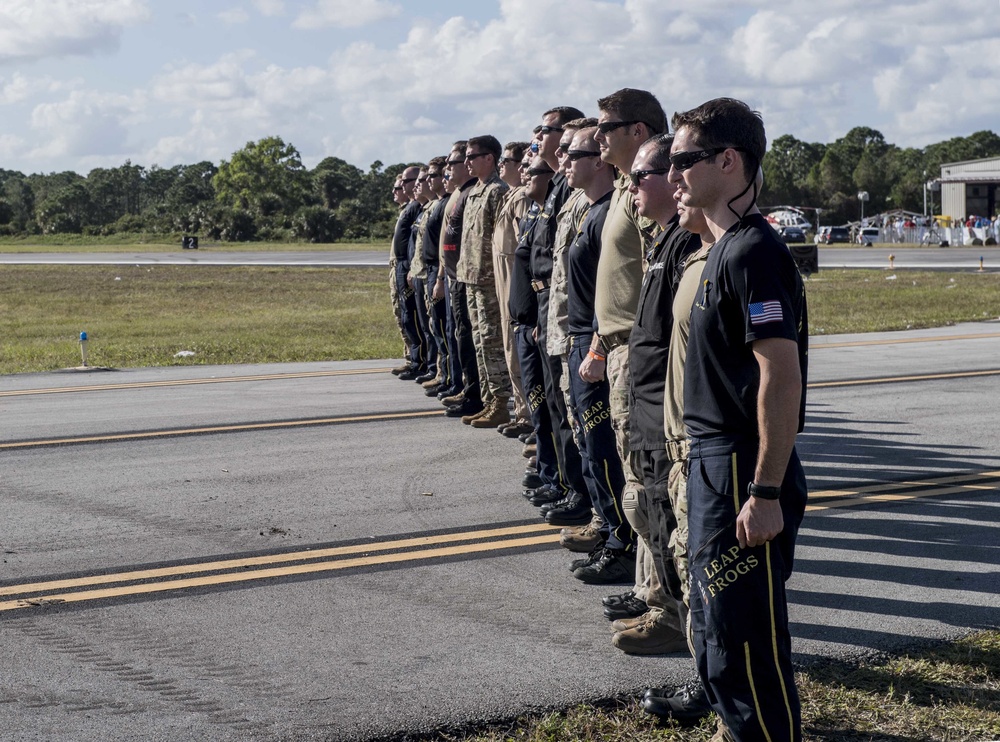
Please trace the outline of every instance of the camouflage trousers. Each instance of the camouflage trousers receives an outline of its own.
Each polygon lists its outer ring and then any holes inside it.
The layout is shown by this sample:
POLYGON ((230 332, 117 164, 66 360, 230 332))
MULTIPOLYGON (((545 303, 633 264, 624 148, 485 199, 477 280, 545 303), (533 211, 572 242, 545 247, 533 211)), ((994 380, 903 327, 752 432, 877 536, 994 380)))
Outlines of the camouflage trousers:
POLYGON ((468 284, 466 297, 472 328, 473 341, 475 346, 482 398, 484 405, 494 398, 509 399, 512 395, 512 387, 507 365, 501 325, 502 319, 495 286, 491 284, 468 284))
POLYGON ((403 328, 402 313, 398 288, 398 284, 396 266, 397 262, 394 256, 390 258, 389 269, 390 299, 394 316, 402 339, 404 348, 403 357, 409 360, 409 345, 403 328))
POLYGON ((494 251, 493 259, 497 298, 501 315, 501 326, 508 372, 512 387, 515 417, 519 420, 530 420, 530 413, 522 386, 520 365, 515 337, 515 330, 511 320, 509 309, 510 276, 514 257, 494 251))
MULTIPOLYGON (((623 464, 625 483, 622 493, 623 509, 631 524, 630 509, 634 511, 637 504, 643 500, 644 487, 638 465, 629 443, 629 392, 630 388, 629 349, 626 343, 607 353, 606 372, 610 388, 610 410, 617 448, 623 464)), ((650 569, 651 559, 648 540, 638 535, 637 539, 635 592, 649 597, 652 590, 654 603, 658 590, 655 580, 655 570, 650 569)))
POLYGON ((687 483, 687 461, 686 458, 672 462, 667 485, 667 493, 677 524, 669 540, 669 545, 673 555, 674 565, 681 583, 684 604, 689 606, 689 588, 688 523, 687 483))

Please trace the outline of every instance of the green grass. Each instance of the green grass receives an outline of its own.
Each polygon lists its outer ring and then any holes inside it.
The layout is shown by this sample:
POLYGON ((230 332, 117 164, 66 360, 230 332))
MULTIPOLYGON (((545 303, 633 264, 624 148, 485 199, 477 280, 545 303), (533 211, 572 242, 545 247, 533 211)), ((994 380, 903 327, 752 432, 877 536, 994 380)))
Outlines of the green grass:
MULTIPOLYGON (((805 741, 844 742, 901 742, 905 740, 930 740, 946 742, 1000 739, 1000 631, 984 631, 957 641, 929 648, 854 663, 831 660, 814 663, 796 675, 802 704, 803 734, 805 741)), ((714 733, 716 722, 713 715, 694 728, 681 728, 674 722, 663 724, 642 711, 636 698, 624 698, 523 718, 466 732, 439 733, 422 739, 455 742, 556 742, 564 740, 595 742, 705 742, 714 733)))
POLYGON ((957 273, 865 270, 822 270, 806 282, 809 311, 810 333, 814 335, 884 331, 943 326, 960 322, 977 321, 1000 318, 1000 273, 957 273))
MULTIPOLYGON (((148 234, 125 234, 100 237, 68 234, 21 237, 0 237, 0 253, 120 253, 127 252, 150 253, 181 251, 181 235, 148 234)), ((306 242, 216 242, 200 239, 199 250, 215 252, 269 252, 312 251, 379 251, 389 253, 389 243, 385 241, 369 242, 310 243, 306 242)))
POLYGON ((388 299, 388 268, 281 268, 193 266, 8 266, 0 269, 0 313, 6 318, 5 331, 0 340, 0 373, 47 370, 80 365, 79 332, 87 331, 90 366, 127 367, 361 359, 397 357, 402 349, 388 299), (195 352, 194 357, 178 359, 173 356, 184 349, 195 352))
MULTIPOLYGON (((0 342, 0 373, 40 371, 79 365, 79 332, 89 332, 89 364, 120 368, 169 365, 249 363, 389 358, 400 354, 400 343, 388 300, 388 268, 348 268, 172 266, 18 266, 0 266, 0 311, 7 321, 0 342), (196 356, 179 360, 173 355, 182 350, 194 351, 196 356)), ((1000 274, 824 270, 806 282, 812 335, 940 326, 1000 317, 1000 274)))

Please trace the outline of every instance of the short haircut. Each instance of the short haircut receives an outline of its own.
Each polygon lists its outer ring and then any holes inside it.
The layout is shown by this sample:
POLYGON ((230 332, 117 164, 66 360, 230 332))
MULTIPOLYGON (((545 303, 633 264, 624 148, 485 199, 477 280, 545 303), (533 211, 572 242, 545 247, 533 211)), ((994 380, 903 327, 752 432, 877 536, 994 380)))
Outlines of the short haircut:
POLYGON ((494 158, 494 163, 498 163, 502 153, 502 147, 498 139, 491 135, 480 135, 469 139, 467 143, 469 147, 474 146, 491 154, 494 158))
POLYGON ((641 145, 640 150, 648 150, 650 153, 648 157, 647 164, 650 169, 670 168, 670 162, 669 157, 674 138, 674 135, 667 133, 655 135, 641 145))
POLYGON ((464 158, 468 144, 467 140, 460 140, 453 143, 452 150, 458 150, 464 158))
POLYGON ((577 108, 570 106, 560 106, 549 109, 543 113, 543 117, 553 114, 557 115, 556 125, 563 127, 565 123, 574 119, 583 118, 584 114, 577 108))
POLYGON ((674 114, 672 121, 675 131, 682 126, 688 128, 696 145, 705 149, 729 147, 739 150, 742 154, 744 175, 749 182, 755 179, 766 149, 766 136, 761 115, 744 102, 730 98, 716 98, 688 111, 674 114))
POLYGON ((602 112, 618 116, 623 121, 635 121, 644 123, 652 134, 658 134, 666 132, 668 128, 666 114, 656 97, 648 91, 628 88, 623 88, 597 101, 598 109, 602 112))
POLYGON ((512 152, 512 158, 519 161, 523 158, 524 151, 529 148, 530 144, 527 142, 519 141, 521 142, 509 142, 504 145, 504 150, 512 152))
POLYGON ((598 125, 597 119, 593 117, 582 117, 567 122, 563 124, 563 128, 566 129, 579 130, 579 129, 595 127, 598 125))
POLYGON ((447 156, 438 156, 431 159, 427 164, 428 168, 435 167, 442 169, 445 167, 447 160, 447 156))

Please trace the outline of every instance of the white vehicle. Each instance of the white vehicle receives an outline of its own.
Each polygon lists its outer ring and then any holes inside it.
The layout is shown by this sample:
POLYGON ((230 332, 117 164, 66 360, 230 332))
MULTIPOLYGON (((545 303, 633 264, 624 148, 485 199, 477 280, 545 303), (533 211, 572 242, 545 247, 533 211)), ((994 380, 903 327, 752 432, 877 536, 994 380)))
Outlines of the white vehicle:
POLYGON ((858 236, 858 243, 867 246, 871 246, 877 242, 881 241, 880 229, 876 227, 865 227, 860 229, 858 236))

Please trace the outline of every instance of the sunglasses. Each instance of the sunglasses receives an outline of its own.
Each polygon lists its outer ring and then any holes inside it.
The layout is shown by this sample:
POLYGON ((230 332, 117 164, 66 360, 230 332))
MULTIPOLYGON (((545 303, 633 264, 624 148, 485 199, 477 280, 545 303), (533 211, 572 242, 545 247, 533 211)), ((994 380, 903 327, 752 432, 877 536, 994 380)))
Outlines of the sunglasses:
POLYGON ((463 157, 462 159, 448 160, 447 159, 446 164, 452 166, 456 166, 464 164, 465 158, 463 157))
POLYGON ((554 175, 554 170, 547 168, 530 168, 527 170, 527 174, 532 177, 547 175, 554 175))
POLYGON ((413 182, 417 180, 417 178, 405 178, 401 180, 402 184, 413 182))
POLYGON ((539 133, 543 136, 553 132, 563 132, 565 128, 552 126, 544 125, 539 129, 539 133))
POLYGON ((539 150, 539 145, 537 141, 532 141, 529 146, 529 150, 534 154, 537 154, 539 150))
POLYGON ((519 163, 520 161, 515 158, 509 157, 501 157, 498 162, 498 165, 503 165, 507 163, 519 163))
POLYGON ((489 152, 479 152, 477 153, 470 153, 466 154, 465 159, 467 161, 471 161, 483 156, 489 155, 489 152))
POLYGON ((634 120, 628 121, 604 122, 598 124, 598 130, 603 134, 607 134, 620 128, 636 124, 642 122, 634 120))
MULTIPOLYGON (((678 152, 670 155, 669 159, 673 167, 678 171, 684 171, 689 169, 699 162, 714 156, 731 147, 718 147, 704 150, 687 152, 678 152)), ((731 148, 739 150, 742 148, 731 148)))
POLYGON ((403 187, 398 185, 392 188, 393 191, 402 191, 403 189, 403 187))
POLYGON ((442 174, 439 172, 435 172, 431 173, 428 173, 426 177, 428 179, 434 179, 442 177, 442 174))
POLYGON ((422 183, 426 182, 427 178, 426 176, 424 177, 418 177, 416 180, 417 183, 422 183))
POLYGON ((633 186, 638 188, 645 177, 651 175, 661 175, 669 172, 669 168, 660 168, 656 169, 651 169, 636 171, 629 173, 629 177, 633 186))
POLYGON ((589 157, 600 157, 600 151, 576 150, 567 150, 566 156, 570 161, 575 162, 581 159, 589 157))

